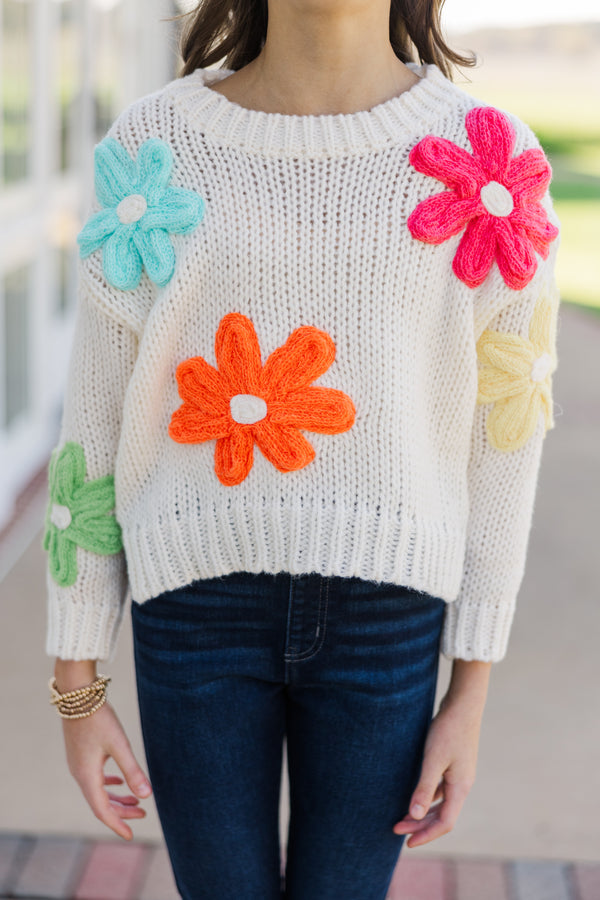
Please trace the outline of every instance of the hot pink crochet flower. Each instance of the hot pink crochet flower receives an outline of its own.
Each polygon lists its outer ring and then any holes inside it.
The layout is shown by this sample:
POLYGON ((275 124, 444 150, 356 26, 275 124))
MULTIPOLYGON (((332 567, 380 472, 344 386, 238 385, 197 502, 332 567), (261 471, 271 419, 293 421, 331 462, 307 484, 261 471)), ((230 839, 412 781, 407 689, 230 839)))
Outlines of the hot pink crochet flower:
POLYGON ((550 244, 558 235, 558 229, 549 222, 546 212, 540 202, 546 191, 552 174, 550 165, 541 148, 529 149, 513 158, 516 133, 507 116, 492 107, 477 107, 468 113, 464 122, 473 151, 472 155, 447 139, 428 135, 411 150, 409 160, 415 169, 444 183, 450 190, 435 195, 420 203, 408 218, 408 226, 414 238, 437 245, 457 234, 466 226, 453 261, 453 270, 459 279, 472 288, 482 285, 495 259, 506 285, 515 290, 523 288, 533 278, 537 265, 535 251, 547 259, 550 244))

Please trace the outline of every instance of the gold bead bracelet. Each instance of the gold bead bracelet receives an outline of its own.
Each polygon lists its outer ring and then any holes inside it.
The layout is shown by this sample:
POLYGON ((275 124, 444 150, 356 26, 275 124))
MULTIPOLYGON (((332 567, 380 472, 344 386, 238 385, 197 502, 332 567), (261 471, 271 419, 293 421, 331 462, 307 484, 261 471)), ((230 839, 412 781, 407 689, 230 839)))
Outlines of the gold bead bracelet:
POLYGON ((51 676, 48 683, 51 694, 50 703, 56 705, 59 715, 64 718, 80 718, 89 716, 103 705, 106 700, 106 685, 112 679, 108 676, 98 674, 93 682, 87 686, 62 693, 57 689, 55 676, 51 676))

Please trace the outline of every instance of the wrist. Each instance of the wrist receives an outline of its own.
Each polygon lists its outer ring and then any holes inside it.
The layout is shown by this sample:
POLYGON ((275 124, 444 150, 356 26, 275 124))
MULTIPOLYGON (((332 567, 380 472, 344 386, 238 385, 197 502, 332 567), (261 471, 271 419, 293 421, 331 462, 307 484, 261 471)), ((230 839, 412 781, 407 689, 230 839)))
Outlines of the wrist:
POLYGON ((56 681, 56 686, 59 692, 64 692, 77 689, 89 685, 97 677, 96 664, 96 660, 67 660, 56 658, 54 670, 54 674, 56 681))
POLYGON ((492 663, 475 660, 471 661, 454 658, 451 677, 446 696, 450 702, 460 702, 465 701, 475 706, 480 705, 483 709, 487 696, 492 663))

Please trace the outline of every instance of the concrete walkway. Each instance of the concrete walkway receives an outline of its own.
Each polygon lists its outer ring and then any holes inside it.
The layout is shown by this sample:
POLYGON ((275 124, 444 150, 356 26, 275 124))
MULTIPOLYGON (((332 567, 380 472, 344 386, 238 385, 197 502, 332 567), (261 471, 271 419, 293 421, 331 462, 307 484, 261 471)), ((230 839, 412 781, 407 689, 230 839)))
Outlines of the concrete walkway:
MULTIPOLYGON (((63 900, 177 900, 178 895, 164 845, 145 842, 126 843, 111 841, 97 841, 65 836, 38 837, 26 834, 0 834, 0 898, 63 900)), ((386 900, 539 900, 597 900, 600 895, 600 864, 557 861, 521 860, 517 861, 465 858, 446 859, 433 857, 420 860, 405 857, 403 851, 386 900)))
MULTIPOLYGON (((482 732, 476 781, 453 831, 428 845, 403 851, 414 863, 440 855, 449 860, 461 857, 495 859, 504 867, 507 860, 532 860, 594 862, 600 861, 600 819, 598 815, 600 726, 597 697, 600 680, 600 571, 598 541, 600 497, 600 317, 563 302, 559 324, 559 368, 553 381, 557 428, 547 433, 527 566, 506 658, 493 668, 482 732)), ((66 767, 60 722, 48 699, 47 683, 54 661, 45 656, 45 556, 41 547, 45 484, 30 501, 12 532, 11 553, 21 540, 27 547, 0 584, 0 653, 2 745, 2 772, 0 776, 0 832, 33 835, 76 835, 82 839, 108 839, 112 834, 93 816, 66 767)), ((136 699, 130 621, 127 612, 118 651, 110 670, 110 696, 140 762, 145 765, 136 699)), ((142 802, 148 813, 145 820, 132 822, 136 842, 160 842, 160 827, 152 799, 142 802)), ((287 783, 282 772, 281 841, 287 828, 287 783)), ((451 664, 442 657, 437 701, 446 689, 451 664)), ((531 894, 531 900, 549 900, 554 894, 531 894)), ((118 773, 110 759, 104 771, 118 773)), ((123 847, 123 853, 134 853, 134 847, 123 847)))

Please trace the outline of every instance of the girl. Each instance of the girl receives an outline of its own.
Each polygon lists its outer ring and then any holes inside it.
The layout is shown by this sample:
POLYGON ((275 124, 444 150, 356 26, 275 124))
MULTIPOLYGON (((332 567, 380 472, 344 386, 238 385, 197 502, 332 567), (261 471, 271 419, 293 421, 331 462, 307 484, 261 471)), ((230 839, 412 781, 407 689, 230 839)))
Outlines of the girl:
POLYGON ((48 553, 48 654, 56 657, 51 697, 62 716, 69 768, 97 817, 126 840, 133 836, 125 820, 145 815, 138 802, 153 790, 178 888, 185 900, 234 896, 250 900, 384 900, 402 846, 424 845, 451 831, 474 781, 479 735, 491 664, 504 657, 525 561, 543 438, 554 425, 551 390, 559 302, 554 277, 558 230, 548 191, 551 170, 534 134, 518 118, 472 99, 449 78, 449 63, 469 64, 444 45, 439 28, 440 0, 209 0, 194 10, 182 46, 182 75, 124 109, 94 151, 96 201, 78 237, 81 258, 77 319, 59 444, 52 453, 44 545, 48 553), (95 663, 112 659, 130 590, 138 699, 151 788, 109 702, 95 663), (277 814, 284 736, 291 783, 286 875, 281 885, 277 814), (454 662, 449 689, 432 719, 440 650, 454 662), (104 789, 123 780, 102 775, 106 758, 114 757, 132 794, 123 798, 104 789))

